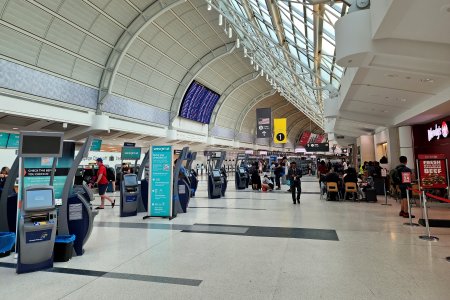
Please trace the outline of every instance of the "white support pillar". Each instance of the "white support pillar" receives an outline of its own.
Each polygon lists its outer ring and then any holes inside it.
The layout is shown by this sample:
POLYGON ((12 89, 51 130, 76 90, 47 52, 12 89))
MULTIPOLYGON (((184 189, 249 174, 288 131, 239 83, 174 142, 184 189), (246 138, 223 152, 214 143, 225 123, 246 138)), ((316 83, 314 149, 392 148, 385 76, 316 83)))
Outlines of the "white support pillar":
POLYGON ((398 128, 399 138, 400 157, 401 156, 406 156, 408 161, 407 166, 412 169, 415 169, 414 156, 413 148, 412 131, 412 127, 410 126, 403 126, 398 128))

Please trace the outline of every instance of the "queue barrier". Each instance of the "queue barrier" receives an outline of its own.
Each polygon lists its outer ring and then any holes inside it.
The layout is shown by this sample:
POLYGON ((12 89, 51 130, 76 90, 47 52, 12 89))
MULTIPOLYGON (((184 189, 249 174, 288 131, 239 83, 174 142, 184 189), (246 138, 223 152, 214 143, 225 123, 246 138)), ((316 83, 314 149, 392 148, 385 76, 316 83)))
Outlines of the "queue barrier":
POLYGON ((405 223, 404 224, 404 225, 411 226, 421 226, 417 223, 413 223, 412 220, 412 215, 410 201, 409 191, 412 191, 412 188, 408 188, 410 187, 407 188, 408 192, 406 193, 407 197, 408 212, 409 216, 409 222, 405 223))

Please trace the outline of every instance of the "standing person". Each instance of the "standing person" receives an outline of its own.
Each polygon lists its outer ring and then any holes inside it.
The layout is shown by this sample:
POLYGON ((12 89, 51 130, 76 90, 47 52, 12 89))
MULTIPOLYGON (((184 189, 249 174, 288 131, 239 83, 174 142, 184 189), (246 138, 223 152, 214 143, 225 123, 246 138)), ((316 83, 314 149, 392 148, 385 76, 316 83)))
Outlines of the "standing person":
MULTIPOLYGON (((411 169, 406 166, 407 162, 407 157, 405 156, 400 156, 399 160, 400 164, 395 168, 395 172, 393 176, 393 179, 395 183, 399 185, 400 190, 401 194, 401 210, 399 214, 399 216, 401 216, 405 218, 409 218, 408 207, 407 196, 408 188, 411 188, 411 183, 409 182, 403 182, 403 173, 409 173, 409 178, 411 178, 412 173, 411 169)), ((415 216, 411 214, 411 218, 415 218, 415 216)))
POLYGON ((282 167, 277 163, 275 163, 274 172, 275 178, 275 182, 277 187, 276 190, 280 190, 281 188, 281 184, 280 180, 282 172, 282 167))
POLYGON ((344 159, 342 164, 344 172, 348 169, 348 165, 345 159, 344 159))
POLYGON ((104 204, 106 198, 110 203, 111 201, 111 207, 114 208, 115 204, 115 200, 113 200, 105 194, 107 189, 108 183, 106 167, 104 166, 102 158, 97 158, 96 162, 99 169, 97 174, 97 178, 96 182, 98 186, 99 193, 101 200, 101 205, 95 208, 98 209, 104 209, 104 204))
POLYGON ((302 170, 298 169, 295 161, 292 161, 290 165, 287 176, 290 181, 290 188, 292 196, 293 204, 296 204, 296 201, 299 205, 300 203, 301 187, 301 182, 300 178, 302 177, 302 170))
POLYGON ((319 165, 318 168, 317 173, 319 180, 319 185, 321 189, 321 193, 323 193, 323 190, 322 183, 325 182, 325 177, 328 172, 328 169, 324 160, 322 160, 319 165))
POLYGON ((3 190, 6 180, 8 176, 9 170, 9 168, 5 166, 5 167, 2 168, 0 172, 0 193, 3 190))

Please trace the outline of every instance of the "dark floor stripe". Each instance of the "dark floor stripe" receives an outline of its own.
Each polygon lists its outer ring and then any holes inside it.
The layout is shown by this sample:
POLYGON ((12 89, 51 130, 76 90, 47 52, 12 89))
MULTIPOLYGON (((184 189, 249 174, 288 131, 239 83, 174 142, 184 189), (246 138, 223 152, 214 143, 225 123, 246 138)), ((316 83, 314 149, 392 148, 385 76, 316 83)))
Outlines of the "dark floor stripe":
MULTIPOLYGON (((65 274, 108 278, 118 279, 139 281, 172 284, 178 285, 195 286, 199 286, 202 282, 202 280, 191 279, 183 278, 169 277, 148 275, 134 274, 124 273, 110 272, 90 270, 79 269, 63 268, 55 267, 41 271, 45 272, 58 273, 65 274)), ((0 262, 0 267, 10 268, 14 269, 17 265, 13 263, 0 262)))
MULTIPOLYGON (((229 197, 225 196, 220 198, 212 199, 210 200, 244 200, 261 201, 274 201, 279 199, 267 198, 268 199, 262 198, 256 198, 252 199, 247 197, 229 197)), ((211 198, 205 197, 196 197, 198 196, 191 198, 193 199, 209 199, 211 198)), ((256 195, 256 192, 255 193, 256 195)))
POLYGON ((111 227, 120 228, 143 229, 151 229, 172 230, 187 230, 191 229, 192 225, 169 224, 153 223, 141 222, 143 223, 115 222, 107 222, 101 221, 103 222, 94 222, 94 226, 99 227, 111 227))
MULTIPOLYGON (((182 231, 182 232, 219 234, 226 234, 247 236, 264 237, 277 237, 286 238, 309 239, 321 240, 340 241, 335 230, 322 229, 300 228, 274 227, 250 226, 243 226, 237 225, 238 227, 248 228, 244 233, 234 232, 216 231, 188 229, 182 231)), ((236 225, 212 224, 193 224, 196 225, 204 225, 214 227, 218 227, 222 226, 231 227, 236 225)))
POLYGON ((202 208, 213 209, 227 209, 244 210, 267 210, 265 209, 249 208, 238 208, 222 207, 217 207, 207 206, 203 207, 195 206, 189 206, 190 209, 202 208))

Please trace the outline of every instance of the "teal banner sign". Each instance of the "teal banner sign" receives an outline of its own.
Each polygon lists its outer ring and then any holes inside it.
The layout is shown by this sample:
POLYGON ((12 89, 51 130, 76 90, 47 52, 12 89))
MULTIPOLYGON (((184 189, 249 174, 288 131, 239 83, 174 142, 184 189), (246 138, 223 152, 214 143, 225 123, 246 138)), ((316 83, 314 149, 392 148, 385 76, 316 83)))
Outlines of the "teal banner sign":
POLYGON ((7 148, 12 148, 17 149, 19 148, 20 136, 19 134, 10 134, 9 137, 7 145, 7 148))
POLYGON ((92 142, 90 149, 90 151, 99 151, 101 150, 102 140, 98 139, 94 139, 92 142))
POLYGON ((19 148, 20 136, 19 134, 13 134, 0 132, 0 148, 8 148, 17 149, 19 148))
POLYGON ((6 148, 9 136, 9 133, 1 133, 0 131, 0 148, 6 148))
MULTIPOLYGON (((24 166, 25 170, 24 175, 24 188, 37 185, 49 185, 50 181, 51 170, 54 158, 44 157, 33 157, 29 158, 24 158, 24 166)), ((58 158, 55 173, 53 185, 54 189, 56 204, 61 203, 63 189, 66 179, 71 166, 73 164, 75 151, 75 142, 64 142, 63 147, 63 153, 62 157, 58 158)))
POLYGON ((124 160, 139 160, 141 156, 141 148, 139 147, 123 147, 122 150, 121 159, 124 160))
POLYGON ((150 149, 149 170, 150 168, 149 189, 149 199, 148 208, 149 216, 166 217, 172 217, 172 199, 173 177, 173 165, 172 167, 173 153, 172 146, 152 146, 150 149))

